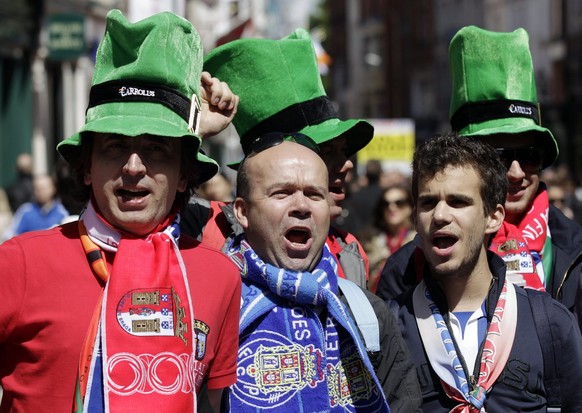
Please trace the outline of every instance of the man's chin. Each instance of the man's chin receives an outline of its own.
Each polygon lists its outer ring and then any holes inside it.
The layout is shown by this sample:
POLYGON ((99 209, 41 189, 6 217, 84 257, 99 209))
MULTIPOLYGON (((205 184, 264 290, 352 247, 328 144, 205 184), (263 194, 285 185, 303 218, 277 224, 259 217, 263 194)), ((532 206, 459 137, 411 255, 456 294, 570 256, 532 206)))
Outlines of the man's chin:
POLYGON ((315 250, 311 249, 302 253, 297 252, 295 253, 288 253, 278 264, 279 267, 294 271, 311 271, 316 266, 319 261, 321 257, 321 252, 323 245, 320 247, 315 249, 315 250), (315 253, 316 250, 318 253, 315 253))
POLYGON ((527 202, 528 201, 524 199, 517 202, 512 202, 506 201, 505 206, 505 220, 512 223, 517 224, 525 214, 529 211, 530 207, 527 202))

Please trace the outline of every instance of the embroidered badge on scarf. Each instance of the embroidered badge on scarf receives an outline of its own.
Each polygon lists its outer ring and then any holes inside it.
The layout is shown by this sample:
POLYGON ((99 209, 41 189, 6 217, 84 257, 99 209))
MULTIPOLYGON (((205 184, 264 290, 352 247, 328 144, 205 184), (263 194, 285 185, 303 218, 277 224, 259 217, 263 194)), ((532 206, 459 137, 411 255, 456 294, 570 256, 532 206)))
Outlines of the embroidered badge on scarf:
POLYGON ((548 225, 548 219, 549 201, 547 192, 544 185, 540 182, 540 188, 529 211, 517 226, 504 221, 502 226, 493 239, 489 249, 498 255, 505 261, 507 278, 517 285, 537 290, 544 291, 551 274, 553 256, 551 249, 551 236, 548 225))
POLYGON ((308 412, 337 411, 388 412, 389 408, 354 324, 343 305, 337 297, 337 264, 326 246, 320 264, 311 272, 293 272, 276 268, 261 261, 245 241, 236 240, 229 254, 234 262, 240 267, 243 280, 243 304, 241 309, 240 344, 238 355, 238 382, 229 389, 230 412, 252 412, 269 410, 275 412, 308 412))

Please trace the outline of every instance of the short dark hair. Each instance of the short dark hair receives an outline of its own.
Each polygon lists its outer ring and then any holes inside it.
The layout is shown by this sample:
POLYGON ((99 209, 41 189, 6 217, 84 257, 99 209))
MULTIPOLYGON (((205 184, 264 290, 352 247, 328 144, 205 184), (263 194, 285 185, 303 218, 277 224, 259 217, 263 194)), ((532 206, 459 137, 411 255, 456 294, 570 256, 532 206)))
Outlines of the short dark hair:
MULTIPOLYGON (((84 183, 84 176, 86 171, 90 169, 93 144, 95 134, 91 133, 82 133, 79 155, 74 161, 70 162, 70 168, 74 186, 73 185, 71 196, 76 202, 86 204, 90 198, 91 188, 84 183)), ((180 138, 181 142, 181 173, 187 181, 187 187, 185 192, 177 192, 174 204, 180 209, 184 208, 195 189, 201 184, 199 171, 197 167, 199 162, 192 156, 198 149, 198 144, 195 139, 187 138, 180 138)))
POLYGON ((246 157, 240 164, 237 172, 236 187, 236 196, 241 198, 245 200, 248 200, 250 193, 249 177, 248 172, 247 161, 246 157))
POLYGON ((494 211, 498 204, 504 205, 508 186, 506 170, 494 148, 488 144, 471 137, 460 137, 455 131, 442 135, 438 135, 428 140, 417 148, 413 157, 412 190, 414 203, 418 198, 418 190, 419 182, 424 182, 432 178, 438 173, 443 171, 447 166, 458 167, 472 167, 481 179, 480 192, 483 202, 485 216, 494 211))

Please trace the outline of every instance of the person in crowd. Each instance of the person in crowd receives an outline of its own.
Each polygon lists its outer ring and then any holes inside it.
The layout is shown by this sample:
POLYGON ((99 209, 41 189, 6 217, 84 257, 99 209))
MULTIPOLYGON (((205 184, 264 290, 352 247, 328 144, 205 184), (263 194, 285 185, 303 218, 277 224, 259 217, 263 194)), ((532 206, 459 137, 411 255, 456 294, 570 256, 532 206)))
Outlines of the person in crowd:
POLYGON ((557 167, 553 167, 546 168, 541 171, 540 178, 546 185, 550 204, 555 206, 567 217, 578 222, 576 215, 577 202, 575 193, 576 189, 576 185, 569 169, 566 165, 562 164, 557 167))
POLYGON ((16 157, 15 165, 17 176, 16 180, 5 189, 11 209, 13 213, 17 210, 19 206, 27 202, 33 202, 33 159, 31 153, 21 153, 16 157))
MULTIPOLYGON (((540 180, 540 172, 557 160, 558 146, 550 130, 541 126, 532 59, 527 32, 521 28, 509 33, 487 31, 471 25, 460 30, 451 40, 449 58, 452 75, 451 127, 463 137, 481 140, 496 148, 505 166, 509 183, 505 203, 505 219, 499 231, 493 238, 490 249, 503 258, 507 265, 508 278, 522 286, 546 291, 573 312, 582 268, 582 228, 549 203, 547 188, 540 180)), ((412 275, 411 267, 406 270, 401 266, 408 260, 394 256, 387 264, 378 288, 384 298, 393 298, 408 286, 416 283, 414 276, 401 278, 403 273, 412 275)), ((409 255, 414 248, 410 246, 402 252, 409 255)))
MULTIPOLYGON (((4 233, 8 228, 12 222, 13 214, 9 204, 7 196, 5 190, 2 188, 0 188, 0 234, 4 233)), ((0 244, 2 241, 0 238, 0 244)))
POLYGON ((517 287, 506 277, 506 263, 487 247, 503 224, 505 216, 504 206, 507 190, 506 167, 492 147, 478 140, 464 138, 452 133, 431 139, 417 149, 413 158, 412 188, 414 204, 414 220, 422 257, 411 256, 410 261, 420 261, 417 270, 418 285, 403 294, 399 315, 401 331, 413 358, 421 383, 424 411, 432 413, 447 412, 506 412, 513 411, 546 412, 549 407, 561 406, 562 412, 582 412, 582 337, 571 312, 544 292, 517 287))
POLYGON ((36 174, 33 179, 33 202, 27 202, 21 205, 16 211, 12 219, 11 226, 3 233, 3 239, 6 240, 16 235, 35 230, 47 229, 59 224, 70 214, 57 197, 56 185, 53 177, 47 174, 36 174))
POLYGON ((568 218, 572 220, 575 218, 574 213, 572 209, 568 204, 566 192, 564 187, 559 183, 555 183, 553 184, 547 184, 547 187, 549 203, 554 206, 558 209, 568 218))
MULTIPOLYGON (((217 47, 208 54, 205 60, 205 70, 227 83, 240 98, 240 104, 232 122, 239 136, 243 152, 248 154, 248 147, 255 139, 267 133, 303 133, 311 137, 320 148, 320 155, 327 165, 329 176, 329 187, 332 217, 340 216, 342 209, 341 204, 345 197, 344 184, 348 172, 354 168, 350 158, 373 138, 373 127, 367 121, 356 119, 341 120, 335 110, 323 87, 311 38, 305 30, 298 29, 282 40, 260 39, 240 39, 217 47)), ((194 197, 189 204, 182 223, 183 231, 201 239, 206 244, 225 251, 232 237, 242 232, 232 212, 232 204, 214 202, 204 203, 194 197)), ((339 277, 348 278, 364 288, 367 284, 368 272, 368 262, 362 247, 353 235, 332 226, 327 242, 333 254, 340 258, 339 277)))
POLYGON ((190 22, 169 12, 160 13, 130 24, 118 9, 108 12, 104 36, 98 48, 85 125, 77 133, 58 144, 58 152, 72 165, 71 171, 82 188, 86 206, 78 221, 43 231, 35 231, 14 238, 0 245, 0 384, 4 391, 0 411, 95 412, 99 411, 156 412, 195 412, 199 389, 206 384, 211 405, 218 412, 223 389, 236 382, 236 362, 241 286, 238 269, 226 256, 179 232, 180 211, 197 186, 214 176, 219 166, 199 151, 201 141, 196 119, 200 114, 200 97, 213 101, 213 87, 201 81, 202 49, 199 35, 190 22))
POLYGON ((326 243, 330 221, 330 207, 328 201, 328 170, 318 153, 319 149, 315 142, 304 135, 295 134, 291 136, 266 134, 250 144, 237 174, 237 196, 234 202, 234 213, 244 232, 233 240, 227 252, 240 269, 243 283, 237 384, 231 386, 228 396, 230 412, 358 411, 365 412, 380 412, 384 411, 405 412, 420 411, 420 393, 416 374, 390 309, 380 299, 345 279, 338 279, 338 263, 326 243), (376 337, 379 341, 376 350, 365 351, 369 344, 356 325, 354 313, 365 306, 372 306, 377 318, 376 337), (356 289, 360 295, 355 309, 344 292, 350 287, 356 289))
MULTIPOLYGON (((370 159, 366 164, 366 170, 365 177, 362 177, 364 182, 359 189, 351 194, 344 203, 343 221, 341 227, 346 230, 355 234, 359 234, 363 229, 373 224, 374 210, 383 190, 381 183, 381 178, 384 172, 381 161, 374 159, 370 159)), ((372 275, 372 270, 370 267, 370 272, 372 275)))
POLYGON ((232 202, 234 199, 233 185, 227 176, 221 172, 216 175, 212 178, 201 185, 196 190, 196 195, 209 201, 232 202))
POLYGON ((393 185, 383 190, 373 212, 373 225, 366 227, 358 235, 368 257, 370 265, 370 274, 369 287, 370 291, 375 292, 383 267, 387 258, 405 244, 413 240, 415 232, 412 220, 412 197, 409 187, 402 185, 393 185))

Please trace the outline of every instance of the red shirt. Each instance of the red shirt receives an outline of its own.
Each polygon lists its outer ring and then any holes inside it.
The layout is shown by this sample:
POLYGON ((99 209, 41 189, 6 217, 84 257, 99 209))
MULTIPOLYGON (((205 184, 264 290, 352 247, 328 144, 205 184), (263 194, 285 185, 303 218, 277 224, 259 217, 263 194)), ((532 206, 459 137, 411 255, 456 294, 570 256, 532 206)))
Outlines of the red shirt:
MULTIPOLYGON (((78 235, 77 222, 49 230, 28 233, 10 240, 0 246, 0 383, 4 390, 0 412, 71 412, 72 407, 80 352, 101 287, 89 266, 78 235)), ((206 378, 210 389, 224 388, 236 382, 236 363, 240 301, 240 275, 238 269, 223 254, 201 245, 189 237, 181 236, 180 248, 187 271, 195 318, 209 327, 205 355, 201 362, 206 365, 206 378)))

